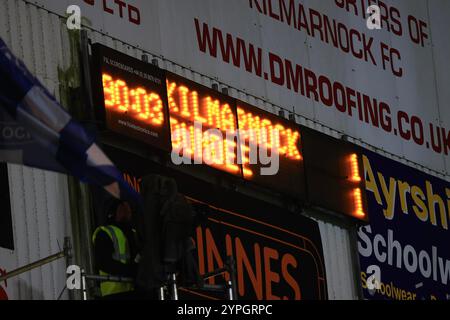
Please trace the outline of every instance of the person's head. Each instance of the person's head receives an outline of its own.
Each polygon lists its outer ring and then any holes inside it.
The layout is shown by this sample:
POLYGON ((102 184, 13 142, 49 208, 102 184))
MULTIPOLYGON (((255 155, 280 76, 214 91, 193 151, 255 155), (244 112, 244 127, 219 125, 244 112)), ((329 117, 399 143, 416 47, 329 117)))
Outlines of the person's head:
POLYGON ((108 211, 107 216, 109 222, 126 223, 130 223, 132 218, 132 211, 130 206, 128 202, 122 201, 115 199, 110 203, 108 211))

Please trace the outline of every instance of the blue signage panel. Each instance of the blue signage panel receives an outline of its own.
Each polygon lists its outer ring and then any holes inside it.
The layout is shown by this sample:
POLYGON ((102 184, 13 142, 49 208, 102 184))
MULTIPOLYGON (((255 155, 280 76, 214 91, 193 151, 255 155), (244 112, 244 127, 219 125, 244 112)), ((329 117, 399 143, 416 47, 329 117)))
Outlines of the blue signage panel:
POLYGON ((450 183, 365 150, 363 157, 370 224, 360 228, 358 232, 358 244, 361 272, 361 282, 365 298, 370 299, 411 300, 442 300, 450 299, 450 183))

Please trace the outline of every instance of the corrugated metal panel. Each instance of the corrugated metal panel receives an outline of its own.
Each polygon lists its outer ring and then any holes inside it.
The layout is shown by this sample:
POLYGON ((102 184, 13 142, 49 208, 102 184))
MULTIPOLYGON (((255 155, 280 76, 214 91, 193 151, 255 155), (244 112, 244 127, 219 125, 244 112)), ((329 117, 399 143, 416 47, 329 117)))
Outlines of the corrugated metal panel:
MULTIPOLYGON (((15 251, 0 249, 0 267, 7 270, 11 270, 47 256, 61 250, 66 236, 70 236, 70 227, 68 189, 67 177, 61 175, 16 165, 8 165, 9 176, 15 251)), ((0 35, 11 48, 14 53, 24 61, 27 66, 47 87, 50 91, 58 97, 59 91, 58 68, 64 69, 70 65, 68 34, 59 17, 22 1, 10 0, 1 0, 0 5, 0 35)), ((56 299, 65 285, 65 262, 61 260, 9 280, 6 289, 10 299, 56 299)))
MULTIPOLYGON (((15 165, 8 165, 9 175, 15 251, 0 249, 0 261, 1 267, 7 270, 11 270, 42 258, 61 250, 64 242, 64 237, 70 235, 70 225, 68 205, 67 181, 65 176, 57 174, 15 165)), ((65 260, 60 260, 8 280, 7 293, 11 299, 56 299, 65 285, 65 260)))
POLYGON ((349 300, 358 299, 358 295, 356 291, 355 277, 354 276, 355 272, 352 261, 352 247, 350 243, 349 232, 347 229, 336 224, 318 220, 322 240, 325 262, 327 279, 328 295, 330 300, 349 300))

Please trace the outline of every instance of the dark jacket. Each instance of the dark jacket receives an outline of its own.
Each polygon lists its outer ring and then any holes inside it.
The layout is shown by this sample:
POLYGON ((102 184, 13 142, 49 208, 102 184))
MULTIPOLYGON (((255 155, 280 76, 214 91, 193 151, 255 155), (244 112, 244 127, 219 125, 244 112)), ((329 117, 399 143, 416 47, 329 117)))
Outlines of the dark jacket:
POLYGON ((137 284, 147 290, 159 287, 165 284, 168 273, 177 272, 185 284, 199 282, 198 268, 193 255, 194 246, 192 242, 193 231, 194 213, 190 205, 186 200, 184 196, 178 193, 176 183, 173 179, 157 175, 149 175, 142 179, 141 188, 144 201, 144 211, 140 216, 140 220, 137 225, 139 236, 143 243, 142 252, 142 259, 139 265, 137 277, 137 284))
POLYGON ((114 223, 109 223, 109 225, 113 225, 121 229, 128 241, 130 252, 131 262, 128 264, 124 264, 120 262, 113 260, 114 247, 111 239, 107 233, 101 230, 97 234, 94 244, 95 258, 95 262, 98 269, 112 275, 136 278, 137 265, 134 261, 137 254, 137 247, 135 235, 131 227, 124 224, 114 223))

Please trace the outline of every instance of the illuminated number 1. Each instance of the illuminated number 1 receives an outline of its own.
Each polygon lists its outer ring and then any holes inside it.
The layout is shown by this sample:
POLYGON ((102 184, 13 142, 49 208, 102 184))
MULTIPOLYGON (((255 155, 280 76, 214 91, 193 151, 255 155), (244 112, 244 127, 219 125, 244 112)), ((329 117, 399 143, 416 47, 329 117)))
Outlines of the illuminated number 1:
MULTIPOLYGON (((355 209, 354 214, 357 217, 365 217, 365 214, 363 208, 362 193, 361 188, 358 187, 353 189, 353 192, 352 197, 353 195, 355 209)), ((360 183, 362 179, 361 178, 359 173, 359 169, 358 158, 357 154, 352 154, 350 157, 351 175, 350 179, 351 181, 356 183, 360 183)))

